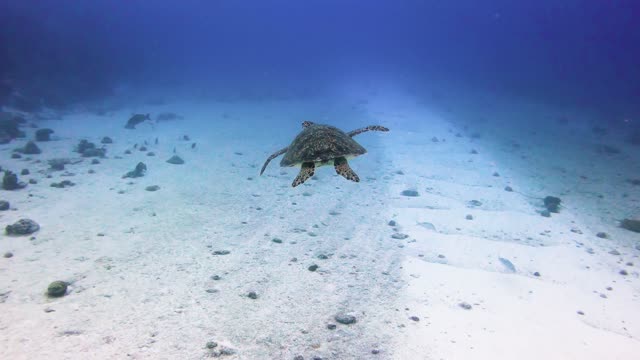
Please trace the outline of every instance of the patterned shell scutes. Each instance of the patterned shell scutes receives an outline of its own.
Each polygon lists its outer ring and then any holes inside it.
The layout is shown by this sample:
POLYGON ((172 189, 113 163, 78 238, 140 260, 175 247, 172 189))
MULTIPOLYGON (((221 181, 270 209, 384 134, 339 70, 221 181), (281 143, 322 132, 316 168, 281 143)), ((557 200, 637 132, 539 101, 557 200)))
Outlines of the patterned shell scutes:
POLYGON ((315 124, 306 128, 298 134, 289 147, 280 164, 283 167, 295 165, 304 162, 322 162, 334 159, 343 156, 357 156, 366 153, 365 149, 342 131, 332 126, 315 124))

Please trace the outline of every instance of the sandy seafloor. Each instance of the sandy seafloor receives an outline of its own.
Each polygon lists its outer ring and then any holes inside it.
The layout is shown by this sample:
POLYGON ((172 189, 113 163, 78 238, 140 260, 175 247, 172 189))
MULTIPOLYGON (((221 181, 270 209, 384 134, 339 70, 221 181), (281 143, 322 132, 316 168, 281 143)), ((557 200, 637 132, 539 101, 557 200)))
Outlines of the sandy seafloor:
POLYGON ((42 227, 32 238, 0 236, 0 253, 13 252, 13 258, 0 258, 0 359, 201 359, 219 355, 220 349, 233 349, 224 359, 314 359, 630 359, 640 354, 640 327, 638 265, 640 235, 618 227, 617 220, 639 215, 640 188, 626 181, 640 173, 640 152, 612 135, 602 140, 591 133, 589 126, 554 123, 559 113, 534 107, 479 122, 469 115, 469 129, 419 101, 368 94, 339 106, 330 99, 321 101, 285 100, 252 102, 146 105, 95 115, 89 111, 66 114, 62 120, 34 121, 38 126, 54 128, 54 141, 38 144, 44 153, 21 159, 10 159, 11 150, 25 143, 22 139, 0 147, 1 166, 17 172, 26 167, 38 184, 16 191, 0 191, 0 198, 10 201, 11 210, 0 213, 1 227, 25 217, 35 220, 42 227), (362 182, 347 182, 328 167, 318 168, 314 179, 295 189, 289 187, 298 170, 279 168, 277 158, 262 177, 257 174, 266 156, 287 144, 299 130, 302 119, 334 124, 346 130, 375 123, 390 127, 391 133, 366 133, 355 138, 370 152, 350 162, 362 182), (47 178, 46 159, 77 156, 72 150, 81 138, 98 143, 103 135, 114 138, 105 159, 92 166, 89 158, 47 178), (173 111, 185 119, 125 131, 123 124, 132 112, 154 113, 173 111), (564 208, 549 218, 540 215, 543 196, 561 196, 564 208), (64 298, 49 299, 44 295, 48 284, 57 279, 72 283, 64 298), (339 312, 354 314, 358 322, 328 330, 339 312), (149 171, 142 179, 120 178, 142 160, 149 171), (621 148, 619 155, 602 155, 593 149, 604 140, 621 148), (526 126, 508 126, 501 122, 525 114, 532 119, 526 126), (146 140, 156 157, 134 150, 132 156, 123 153, 146 140), (165 162, 175 150, 187 163, 175 166, 165 162), (64 190, 48 186, 65 178, 77 184, 64 190), (498 258, 508 259, 516 268, 513 274, 498 258), (418 198, 400 195, 406 189, 418 191, 418 198), (148 185, 160 185, 158 192, 145 191, 148 185), (218 342, 214 350, 204 348, 208 341, 218 342), (216 250, 229 250, 229 255, 213 255, 216 250), (396 233, 408 235, 405 239, 391 238, 396 233), (257 300, 245 296, 255 290, 257 300), (192 141, 179 140, 186 133, 192 141))

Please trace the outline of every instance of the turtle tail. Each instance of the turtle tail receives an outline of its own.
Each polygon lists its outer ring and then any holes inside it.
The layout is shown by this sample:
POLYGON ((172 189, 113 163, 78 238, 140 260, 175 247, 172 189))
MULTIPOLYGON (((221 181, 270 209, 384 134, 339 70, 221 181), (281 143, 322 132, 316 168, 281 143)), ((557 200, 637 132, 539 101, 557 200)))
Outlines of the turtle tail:
POLYGON ((261 169, 260 174, 261 176, 270 162, 272 160, 280 155, 285 153, 288 149, 288 147, 281 149, 276 152, 268 157, 261 169))

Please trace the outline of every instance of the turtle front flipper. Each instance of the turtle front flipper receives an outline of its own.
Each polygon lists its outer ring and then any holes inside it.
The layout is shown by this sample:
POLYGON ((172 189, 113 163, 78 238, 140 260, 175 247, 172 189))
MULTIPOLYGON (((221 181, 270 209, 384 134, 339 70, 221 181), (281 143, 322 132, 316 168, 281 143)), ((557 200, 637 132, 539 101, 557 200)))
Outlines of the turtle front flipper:
POLYGON ((356 182, 359 182, 360 180, 358 176, 350 167, 345 157, 339 157, 334 160, 334 166, 337 174, 338 174, 349 180, 356 182))
POLYGON ((347 135, 351 137, 352 137, 361 133, 369 131, 376 131, 387 132, 390 130, 389 129, 383 126, 377 125, 373 125, 358 129, 348 132, 347 135))
POLYGON ((288 147, 286 147, 269 156, 269 157, 265 162, 262 168, 261 167, 260 175, 262 175, 268 165, 270 161, 282 154, 286 152, 288 149, 288 147))
POLYGON ((302 163, 301 169, 299 173, 292 183, 292 187, 295 187, 303 183, 307 180, 314 175, 315 168, 315 164, 312 162, 304 162, 306 163, 302 163))

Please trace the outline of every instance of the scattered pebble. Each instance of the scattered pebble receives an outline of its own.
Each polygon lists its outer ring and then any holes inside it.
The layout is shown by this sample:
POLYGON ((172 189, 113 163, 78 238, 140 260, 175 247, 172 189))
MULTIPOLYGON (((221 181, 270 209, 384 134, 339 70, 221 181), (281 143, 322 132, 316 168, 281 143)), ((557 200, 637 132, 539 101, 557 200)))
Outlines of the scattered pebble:
POLYGON ((254 300, 258 298, 258 296, 256 292, 254 291, 250 291, 247 295, 248 298, 253 299, 254 299, 254 300))
POLYGON ((598 232, 596 235, 597 237, 606 239, 607 237, 608 239, 608 234, 604 232, 598 232))
POLYGON ((4 200, 0 200, 0 211, 5 211, 10 209, 10 203, 8 201, 4 200))
POLYGON ((640 219, 623 219, 621 223, 620 224, 621 227, 627 230, 640 233, 640 219))
POLYGON ((466 220, 473 220, 473 216, 470 214, 466 215, 466 220))
POLYGON ((503 189, 508 192, 513 192, 513 191, 512 187, 508 186, 507 186, 503 189))
POLYGON ((4 170, 4 175, 2 179, 2 189, 7 190, 17 190, 26 187, 25 183, 18 180, 18 178, 16 174, 8 170, 4 170))
POLYGON ((472 308, 472 307, 469 303, 465 302, 462 302, 457 305, 463 309, 467 310, 471 310, 472 308))
POLYGON ((400 240, 405 239, 409 237, 407 234, 399 233, 393 233, 391 237, 395 239, 399 239, 400 240))
POLYGON ((277 238, 274 238, 273 237, 272 242, 280 244, 283 242, 281 239, 277 238))
POLYGON ((62 281, 53 281, 48 287, 47 291, 47 295, 50 297, 61 297, 65 295, 66 293, 68 284, 66 282, 62 281))
POLYGON ((540 273, 536 271, 536 272, 533 273, 534 276, 539 277, 540 277, 540 273))
POLYGON ((327 329, 331 330, 335 330, 337 326, 336 324, 328 324, 327 327, 327 329))
POLYGON ((341 313, 340 313, 335 316, 335 319, 338 323, 347 325, 350 324, 354 324, 356 321, 356 317, 352 315, 341 313))
POLYGON ((388 223, 389 226, 395 226, 397 225, 396 221, 392 220, 391 219, 388 223))
POLYGON ((230 251, 226 250, 217 250, 213 252, 213 255, 225 255, 230 254, 230 251))
POLYGON ((35 135, 36 141, 42 142, 46 141, 50 141, 50 135, 55 132, 51 129, 45 128, 41 129, 36 130, 35 135))
POLYGON ((122 178, 136 178, 144 176, 147 171, 147 166, 143 162, 139 162, 136 166, 134 170, 127 172, 124 176, 123 174, 122 178))
POLYGON ((319 266, 315 264, 314 264, 308 267, 308 269, 309 271, 314 272, 319 268, 319 266))
POLYGON ((413 321, 418 322, 420 321, 419 317, 415 316, 411 316, 409 319, 413 321))
POLYGON ((81 140, 79 144, 76 146, 75 151, 81 154, 82 157, 105 157, 107 150, 104 148, 97 148, 95 144, 90 142, 86 140, 81 140))
POLYGON ((617 256, 621 255, 619 251, 615 249, 614 249, 610 251, 609 250, 609 254, 616 256, 617 256))
POLYGON ((154 192, 160 189, 161 188, 157 185, 150 185, 145 188, 146 191, 154 192))
POLYGON ((41 149, 32 141, 28 141, 24 147, 23 148, 15 149, 14 151, 29 155, 33 155, 42 153, 41 149))
POLYGON ((551 196, 546 196, 543 200, 544 205, 548 212, 553 213, 558 213, 561 201, 561 199, 557 197, 551 196))
POLYGON ((624 276, 628 275, 628 272, 624 269, 623 269, 619 271, 619 274, 624 276))
POLYGON ((7 225, 5 229, 8 235, 26 235, 31 234, 39 230, 40 226, 34 221, 29 219, 23 218, 11 225, 7 225))
POLYGON ((173 155, 171 158, 166 161, 167 163, 174 164, 184 164, 185 162, 184 160, 177 155, 173 155))
POLYGON ((409 197, 418 197, 419 195, 419 193, 415 190, 403 190, 401 193, 401 195, 409 197))
POLYGON ((62 188, 74 186, 76 184, 68 180, 64 180, 60 182, 55 183, 57 182, 51 183, 51 185, 49 186, 56 188, 62 188))
POLYGON ((3 255, 5 259, 6 258, 11 258, 13 257, 13 253, 11 252, 7 252, 3 255))

